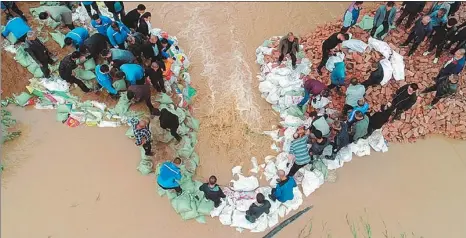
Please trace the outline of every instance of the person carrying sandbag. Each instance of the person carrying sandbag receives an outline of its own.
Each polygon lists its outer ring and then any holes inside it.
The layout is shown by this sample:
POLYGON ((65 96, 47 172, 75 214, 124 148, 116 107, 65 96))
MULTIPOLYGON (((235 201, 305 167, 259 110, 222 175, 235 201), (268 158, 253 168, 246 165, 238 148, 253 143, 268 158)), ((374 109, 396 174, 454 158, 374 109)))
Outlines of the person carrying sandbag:
POLYGON ((299 169, 305 166, 311 162, 311 158, 308 152, 308 148, 307 144, 308 140, 308 136, 304 134, 295 133, 294 138, 294 139, 291 143, 290 149, 289 154, 290 152, 289 158, 290 162, 294 157, 294 161, 292 166, 289 171, 288 176, 292 177, 299 169))
POLYGON ((214 207, 218 207, 221 203, 221 198, 225 198, 226 197, 219 185, 217 185, 217 180, 216 176, 211 175, 209 179, 208 183, 206 183, 202 184, 199 188, 200 191, 204 192, 205 198, 214 202, 214 207))
POLYGON ((177 130, 179 126, 179 121, 178 116, 172 113, 168 110, 164 108, 160 111, 160 116, 159 120, 160 122, 160 126, 162 129, 166 129, 170 130, 171 135, 179 142, 180 142, 182 138, 181 137, 177 132, 177 130))
POLYGON ((82 45, 87 38, 89 38, 89 34, 86 28, 82 27, 78 27, 76 28, 75 28, 66 34, 65 37, 64 42, 66 46, 72 46, 76 49, 78 50, 82 45))
POLYGON ((281 170, 276 171, 279 178, 278 177, 278 182, 275 188, 272 189, 272 193, 268 196, 272 201, 276 201, 277 200, 283 203, 290 200, 294 199, 293 188, 297 186, 297 185, 294 179, 291 175, 286 176, 285 171, 281 170))
POLYGON ((138 146, 142 146, 145 151, 145 155, 148 156, 153 156, 154 154, 152 151, 151 145, 152 139, 152 135, 147 121, 145 120, 140 120, 137 118, 132 118, 128 120, 128 122, 131 126, 132 127, 135 139, 135 144, 138 146))
POLYGON ((166 91, 164 83, 163 73, 160 67, 158 62, 152 62, 151 65, 151 67, 145 69, 145 77, 147 77, 150 79, 151 83, 156 90, 158 91, 156 92, 161 92, 166 93, 166 91))
POLYGON ((68 7, 64 6, 44 6, 41 8, 45 11, 39 13, 39 19, 44 20, 49 18, 49 17, 56 22, 58 22, 64 25, 70 29, 71 31, 75 28, 73 24, 72 17, 72 12, 68 7))
POLYGON ((85 40, 81 47, 79 49, 82 54, 87 55, 87 59, 93 58, 96 63, 98 59, 102 52, 107 49, 108 45, 106 36, 101 34, 93 34, 92 36, 85 40))
POLYGON ((81 53, 77 51, 74 52, 64 57, 59 66, 59 74, 62 79, 71 84, 76 84, 80 87, 82 91, 87 93, 91 91, 83 82, 75 77, 73 70, 79 66, 76 63, 77 60, 81 58, 84 60, 84 57, 82 57, 81 53))
POLYGON ((155 109, 151 101, 151 93, 150 86, 148 85, 131 85, 130 87, 129 85, 127 92, 127 99, 133 102, 137 102, 144 101, 146 104, 152 116, 153 115, 159 114, 159 113, 158 109, 155 109))
POLYGON ((123 23, 114 21, 107 30, 107 36, 109 40, 111 45, 115 48, 120 49, 125 49, 125 42, 128 36, 131 32, 123 23))
POLYGON ((135 57, 136 55, 137 62, 141 64, 142 62, 141 54, 142 54, 144 44, 148 41, 148 37, 147 37, 142 34, 138 32, 133 32, 127 39, 128 49, 135 57))
POLYGON ((305 103, 309 101, 310 98, 318 95, 323 91, 327 89, 327 86, 323 83, 320 81, 315 79, 311 79, 306 76, 306 77, 303 79, 307 81, 304 82, 304 97, 298 105, 300 107, 302 107, 305 103))
POLYGON ((325 66, 330 56, 331 51, 335 48, 341 49, 341 43, 344 41, 349 39, 349 35, 345 33, 338 32, 333 34, 323 42, 322 47, 322 59, 318 67, 317 68, 317 74, 322 75, 321 69, 325 66))
POLYGON ((328 115, 326 114, 319 116, 318 117, 318 113, 316 111, 312 111, 314 112, 309 113, 309 117, 310 117, 312 121, 310 126, 309 129, 312 134, 317 134, 315 133, 320 132, 324 137, 328 137, 330 134, 330 127, 327 121, 328 117, 328 115))
POLYGON ((118 97, 118 92, 114 89, 112 84, 112 80, 109 74, 110 73, 110 69, 108 65, 104 64, 102 65, 97 65, 95 69, 96 78, 99 85, 107 90, 108 93, 114 98, 118 97))
POLYGON ((126 76, 126 80, 131 84, 129 85, 143 85, 145 84, 145 80, 143 79, 144 75, 144 70, 142 66, 138 64, 124 64, 119 67, 119 68, 125 75, 126 76))
MULTIPOLYGON (((343 94, 341 91, 341 86, 343 86, 345 82, 346 74, 346 69, 345 64, 342 60, 341 62, 335 62, 334 65, 335 68, 333 70, 330 77, 331 81, 330 85, 327 86, 328 90, 333 90, 331 89, 336 88, 336 92, 340 95, 344 95, 343 94)), ((350 67, 352 66, 347 65, 350 67)))
POLYGON ((352 124, 355 120, 355 113, 358 111, 363 112, 361 113, 365 114, 367 113, 369 109, 369 105, 365 100, 363 97, 362 99, 358 100, 357 106, 352 109, 351 109, 350 113, 348 117, 348 124, 350 128, 352 124))
POLYGON ((249 222, 254 223, 255 223, 258 218, 263 214, 269 214, 271 206, 271 203, 267 200, 266 200, 264 195, 262 193, 258 193, 256 196, 256 202, 250 205, 249 209, 246 212, 246 218, 249 222))
POLYGON ((181 172, 179 167, 181 164, 181 159, 177 157, 171 162, 168 161, 163 163, 160 168, 160 172, 157 178, 157 182, 160 188, 161 188, 165 190, 175 190, 178 196, 182 194, 182 189, 179 183, 182 177, 181 172))
POLYGON ((28 25, 23 19, 19 17, 15 17, 15 18, 10 19, 6 24, 2 33, 2 35, 5 39, 11 32, 12 34, 16 40, 16 42, 10 42, 13 43, 24 42, 27 36, 27 33, 32 30, 31 29, 28 25))
POLYGON ((33 31, 29 31, 27 34, 26 46, 26 50, 34 61, 36 61, 44 75, 45 79, 50 77, 50 73, 49 64, 53 64, 54 62, 52 58, 52 55, 46 47, 37 37, 36 33, 33 31))
POLYGON ((294 69, 296 68, 296 63, 297 59, 296 55, 299 50, 299 43, 298 38, 294 36, 292 32, 288 32, 287 36, 282 37, 279 43, 279 47, 280 55, 278 60, 278 64, 281 64, 285 56, 288 55, 291 57, 293 70, 294 69))

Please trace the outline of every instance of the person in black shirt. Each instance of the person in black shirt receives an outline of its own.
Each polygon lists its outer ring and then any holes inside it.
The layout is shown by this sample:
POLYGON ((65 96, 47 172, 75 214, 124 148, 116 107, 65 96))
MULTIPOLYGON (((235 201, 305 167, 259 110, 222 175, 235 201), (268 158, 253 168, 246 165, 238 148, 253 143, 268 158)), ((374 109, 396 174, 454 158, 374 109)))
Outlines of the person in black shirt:
POLYGON ((155 113, 154 115, 160 114, 160 127, 164 129, 169 129, 171 133, 172 136, 175 137, 178 142, 180 142, 182 138, 181 137, 177 132, 177 130, 179 126, 179 120, 177 115, 171 113, 171 112, 164 108, 159 112, 161 113, 155 113))
POLYGON ((418 86, 416 83, 412 83, 406 85, 399 88, 393 96, 392 104, 388 110, 395 111, 392 121, 400 119, 401 115, 404 111, 408 110, 415 104, 417 100, 417 96, 416 91, 418 90, 418 86))
POLYGON ((207 183, 202 184, 199 188, 200 191, 204 192, 205 198, 214 202, 214 207, 218 207, 221 203, 221 198, 225 198, 226 197, 221 188, 216 184, 217 180, 216 176, 211 175, 209 179, 209 182, 207 183))
POLYGON ((448 24, 438 26, 434 28, 432 36, 429 47, 427 51, 423 53, 423 56, 426 56, 436 48, 435 58, 434 59, 434 63, 437 63, 442 52, 444 48, 444 46, 448 39, 450 39, 455 34, 457 21, 455 18, 450 18, 447 23, 448 24))
POLYGON ((454 16, 455 14, 459 9, 462 3, 461 1, 455 1, 454 3, 450 4, 450 10, 448 14, 448 16, 454 16))
POLYGON ((149 36, 149 33, 151 29, 149 29, 150 27, 151 13, 149 12, 144 12, 146 13, 142 14, 139 20, 139 23, 137 27, 136 31, 146 36, 149 36))
POLYGON ((164 84, 163 74, 162 70, 161 70, 158 62, 152 62, 150 68, 146 68, 145 71, 145 77, 149 77, 150 80, 154 88, 159 92, 167 93, 166 92, 164 84))
POLYGON ((127 13, 125 17, 123 17, 122 21, 128 28, 133 29, 137 29, 138 24, 140 16, 145 13, 146 8, 145 5, 141 4, 139 4, 136 9, 134 9, 127 13))
POLYGON ((115 20, 116 21, 120 21, 120 18, 124 18, 125 14, 124 5, 123 1, 104 1, 105 4, 108 9, 108 11, 112 13, 115 20), (120 9, 116 9, 119 5, 120 9), (119 10, 121 11, 116 11, 119 10))
POLYGON ((293 69, 296 68, 296 62, 297 60, 296 55, 299 50, 299 44, 298 39, 294 36, 292 32, 290 32, 280 40, 279 46, 280 56, 278 60, 280 65, 283 60, 285 56, 285 55, 289 54, 291 58, 292 62, 292 65, 293 69))
POLYGON ((96 2, 94 1, 84 1, 86 2, 81 2, 82 4, 85 8, 90 18, 91 16, 92 18, 92 12, 91 7, 95 10, 98 15, 102 15, 96 2))
MULTIPOLYGON (((149 41, 144 44, 141 48, 142 52, 142 55, 147 59, 151 59, 151 62, 157 61, 161 61, 163 59, 162 55, 162 51, 163 47, 160 40, 159 40, 158 36, 154 35, 150 35, 149 40, 149 41)), ((140 56, 135 56, 138 57, 140 56)))
POLYGON ((258 193, 256 196, 256 202, 250 205, 249 209, 246 212, 246 218, 249 222, 253 223, 264 213, 269 214, 271 206, 271 203, 267 200, 266 200, 264 195, 262 193, 258 193))
POLYGON ((142 64, 142 61, 141 56, 144 44, 148 41, 148 38, 142 34, 138 32, 136 32, 127 37, 128 46, 128 50, 131 51, 136 58, 139 64, 142 64))
POLYGON ((332 34, 329 38, 324 41, 322 47, 322 59, 317 69, 317 71, 321 76, 322 74, 321 69, 324 67, 329 57, 330 51, 341 44, 344 40, 348 40, 349 39, 349 35, 345 33, 338 32, 333 34, 332 34))
POLYGON ((408 19, 405 25, 405 28, 408 29, 416 18, 419 13, 421 13, 425 6, 426 2, 427 1, 404 1, 402 4, 402 12, 398 19, 396 21, 396 26, 399 26, 406 17, 408 15, 408 19))
POLYGON ((105 35, 99 34, 94 34, 85 40, 83 44, 80 48, 80 52, 83 54, 90 54, 85 58, 89 59, 92 57, 96 61, 98 60, 99 56, 103 51, 107 49, 108 45, 107 42, 107 38, 105 35))
POLYGON ((371 116, 369 116, 369 123, 367 136, 369 136, 376 130, 382 128, 383 125, 387 123, 394 109, 394 108, 391 107, 391 103, 386 104, 388 105, 381 105, 380 111, 375 113, 371 116))
POLYGON ((465 22, 458 26, 457 31, 451 38, 445 46, 446 49, 450 49, 453 44, 457 43, 455 47, 449 52, 452 54, 453 54, 458 50, 465 45, 466 41, 466 22, 465 22))
POLYGON ((83 92, 90 92, 90 89, 80 80, 75 77, 74 74, 73 70, 77 67, 77 65, 75 61, 79 59, 81 57, 81 53, 77 51, 76 51, 71 54, 64 57, 59 66, 59 73, 60 77, 66 81, 71 84, 76 84, 80 87, 83 92))
POLYGON ((50 76, 50 70, 48 66, 49 64, 53 64, 54 62, 52 58, 52 55, 45 46, 39 39, 38 40, 36 34, 34 31, 30 31, 27 33, 26 46, 26 50, 29 54, 37 63, 40 67, 42 72, 43 72, 45 78, 51 77, 50 76))
POLYGON ((382 65, 378 62, 372 64, 372 68, 371 69, 372 71, 368 79, 362 83, 361 83, 366 89, 366 91, 368 87, 371 86, 379 85, 383 79, 384 75, 384 73, 382 65))

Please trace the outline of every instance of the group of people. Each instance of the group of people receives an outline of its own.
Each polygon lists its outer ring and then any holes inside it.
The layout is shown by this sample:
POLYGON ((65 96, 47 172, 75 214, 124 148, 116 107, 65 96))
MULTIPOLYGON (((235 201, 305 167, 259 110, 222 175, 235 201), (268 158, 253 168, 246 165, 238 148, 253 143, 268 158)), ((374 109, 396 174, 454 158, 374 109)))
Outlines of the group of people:
MULTIPOLYGON (((304 77, 304 97, 297 107, 306 106, 306 123, 296 130, 289 152, 289 160, 291 167, 286 177, 281 171, 282 181, 290 181, 299 169, 309 164, 313 165, 318 159, 334 159, 339 150, 351 143, 362 138, 366 138, 390 120, 398 120, 405 111, 410 109, 414 105, 420 95, 435 91, 435 96, 429 106, 429 110, 442 98, 452 95, 457 91, 459 76, 465 65, 466 21, 457 27, 458 21, 454 16, 462 2, 435 2, 427 15, 421 15, 426 2, 402 2, 402 14, 395 22, 396 7, 394 2, 389 1, 378 7, 375 15, 373 28, 368 32, 371 36, 380 40, 387 34, 393 24, 400 25, 407 16, 406 28, 410 27, 413 21, 416 21, 402 47, 412 43, 408 53, 408 57, 412 55, 423 41, 429 41, 429 48, 422 56, 427 56, 436 48, 434 63, 437 63, 441 53, 450 53, 454 55, 447 61, 433 81, 433 85, 426 88, 421 91, 416 83, 409 83, 399 88, 392 97, 392 101, 382 105, 380 109, 371 110, 369 105, 364 98, 368 87, 380 85, 384 76, 383 66, 379 62, 372 64, 370 76, 363 81, 357 78, 351 78, 349 85, 345 85, 346 75, 345 71, 353 69, 351 64, 345 66, 344 62, 336 62, 330 75, 330 83, 326 84, 309 76, 304 77), (325 108, 325 100, 334 88, 339 95, 343 94, 340 90, 341 86, 346 86, 345 104, 340 116, 327 115, 325 108), (331 154, 323 151, 331 145, 331 154)), ((322 44, 322 59, 316 70, 320 76, 329 58, 341 52, 341 43, 350 38, 348 32, 357 22, 363 2, 358 1, 351 4, 345 13, 341 30, 328 37, 322 44)), ((287 55, 291 60, 294 68, 296 64, 296 55, 299 50, 298 39, 290 32, 280 40, 279 48, 280 54, 279 65, 287 55)), ((288 182, 284 182, 284 188, 288 182)))

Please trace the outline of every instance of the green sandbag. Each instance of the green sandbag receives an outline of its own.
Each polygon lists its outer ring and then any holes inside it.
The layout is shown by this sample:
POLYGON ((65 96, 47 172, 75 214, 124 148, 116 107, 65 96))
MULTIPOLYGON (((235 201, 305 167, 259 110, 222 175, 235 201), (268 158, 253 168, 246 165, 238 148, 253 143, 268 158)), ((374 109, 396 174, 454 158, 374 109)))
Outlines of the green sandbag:
POLYGON ((33 97, 28 93, 24 92, 23 91, 20 95, 16 96, 14 94, 15 101, 17 104, 17 105, 21 106, 25 106, 29 100, 29 99, 33 97))
POLYGON ((295 105, 293 106, 292 106, 286 110, 286 113, 289 115, 300 118, 304 118, 304 114, 303 110, 299 106, 295 105))
POLYGON ((189 158, 192 154, 194 152, 194 148, 192 147, 190 143, 185 143, 183 147, 178 150, 177 151, 176 153, 178 157, 185 158, 189 158))
POLYGON ((70 107, 66 105, 61 104, 61 106, 60 104, 57 108, 57 112, 62 113, 67 113, 71 112, 70 107))
POLYGON ((41 98, 44 97, 44 93, 41 91, 34 89, 32 93, 34 95, 41 98))
POLYGON ((194 88, 189 85, 186 85, 188 86, 184 89, 184 93, 183 93, 186 100, 186 101, 191 102, 193 97, 197 94, 197 92, 194 88))
POLYGON ((192 132, 188 133, 188 134, 191 140, 192 145, 195 146, 193 145, 197 144, 198 140, 197 137, 197 133, 195 132, 192 132))
POLYGON ((184 123, 180 125, 177 130, 177 133, 181 136, 188 134, 190 129, 189 129, 184 123))
POLYGON ((114 81, 112 85, 116 91, 122 91, 127 89, 125 80, 123 79, 120 80, 114 81))
POLYGON ((195 186, 194 188, 194 183, 191 179, 187 179, 187 180, 181 183, 180 185, 183 190, 183 191, 190 192, 194 192, 195 186))
POLYGON ((68 119, 69 115, 69 113, 63 113, 57 112, 56 116, 56 120, 59 122, 63 122, 62 123, 66 121, 68 119))
POLYGON ((200 124, 199 120, 196 119, 192 117, 187 117, 186 120, 186 126, 194 130, 195 131, 199 131, 200 124))
POLYGON ((44 77, 43 71, 42 71, 40 67, 37 67, 34 73, 33 74, 35 78, 40 78, 44 77))
POLYGON ((151 173, 152 171, 153 163, 151 161, 143 159, 142 158, 138 167, 137 166, 138 171, 140 171, 142 175, 147 175, 151 173))
POLYGON ((200 202, 197 209, 197 212, 202 215, 210 215, 210 213, 214 208, 214 202, 210 200, 208 200, 204 198, 200 202))
POLYGON ((129 137, 130 139, 134 139, 134 137, 135 139, 133 130, 130 126, 130 129, 129 127, 125 135, 129 137))
POLYGON ((94 59, 92 58, 88 59, 87 61, 85 61, 83 65, 84 65, 84 69, 89 71, 94 70, 95 70, 96 64, 94 59))
POLYGON ((264 40, 264 41, 262 45, 264 47, 269 47, 269 45, 273 43, 271 40, 264 40))
POLYGON ((25 46, 21 46, 17 48, 15 57, 14 57, 17 62, 21 64, 21 66, 26 67, 27 67, 32 63, 32 59, 26 51, 24 47, 25 46))
POLYGON ((50 34, 54 40, 55 41, 59 44, 62 49, 65 45, 64 41, 65 37, 65 35, 60 32, 56 31, 57 32, 50 32, 50 34))
POLYGON ((196 203, 194 199, 193 200, 192 198, 191 203, 192 210, 185 212, 181 212, 181 216, 183 220, 186 220, 193 219, 199 216, 199 212, 198 214, 197 209, 196 203))
POLYGON ((199 165, 200 159, 197 153, 195 152, 193 152, 190 158, 192 160, 197 164, 195 165, 199 165))
POLYGON ((114 109, 117 114, 120 115, 124 115, 127 111, 128 113, 129 106, 130 108, 130 103, 127 97, 127 96, 126 92, 122 92, 120 95, 120 96, 119 100, 114 109))
POLYGON ((374 18, 370 16, 366 15, 364 15, 362 19, 356 25, 360 27, 361 29, 366 30, 371 30, 373 28, 374 22, 374 18))
POLYGON ((96 75, 91 71, 78 68, 74 70, 75 73, 75 77, 82 80, 91 80, 96 78, 96 75))
POLYGON ((192 210, 191 205, 191 200, 189 194, 185 193, 182 194, 171 200, 171 203, 173 207, 177 213, 182 213, 187 212, 192 210))
POLYGON ((197 218, 196 216, 196 221, 202 224, 205 224, 206 223, 206 219, 205 216, 198 216, 197 218))
POLYGON ((302 59, 306 57, 305 52, 302 50, 298 52, 296 56, 298 60, 299 59, 302 59))
POLYGON ((172 104, 173 102, 173 101, 167 94, 163 93, 162 92, 161 97, 159 97, 154 101, 160 102, 162 104, 172 104))

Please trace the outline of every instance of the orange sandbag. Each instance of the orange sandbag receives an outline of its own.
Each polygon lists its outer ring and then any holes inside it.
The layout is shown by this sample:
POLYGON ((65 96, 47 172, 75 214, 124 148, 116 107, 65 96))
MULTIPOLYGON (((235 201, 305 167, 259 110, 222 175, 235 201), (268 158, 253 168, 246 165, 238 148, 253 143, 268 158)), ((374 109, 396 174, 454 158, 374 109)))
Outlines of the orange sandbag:
POLYGON ((171 78, 172 73, 171 68, 172 63, 173 65, 173 59, 169 58, 165 60, 164 61, 164 65, 165 63, 166 70, 163 74, 163 75, 167 81, 168 80, 171 78))

